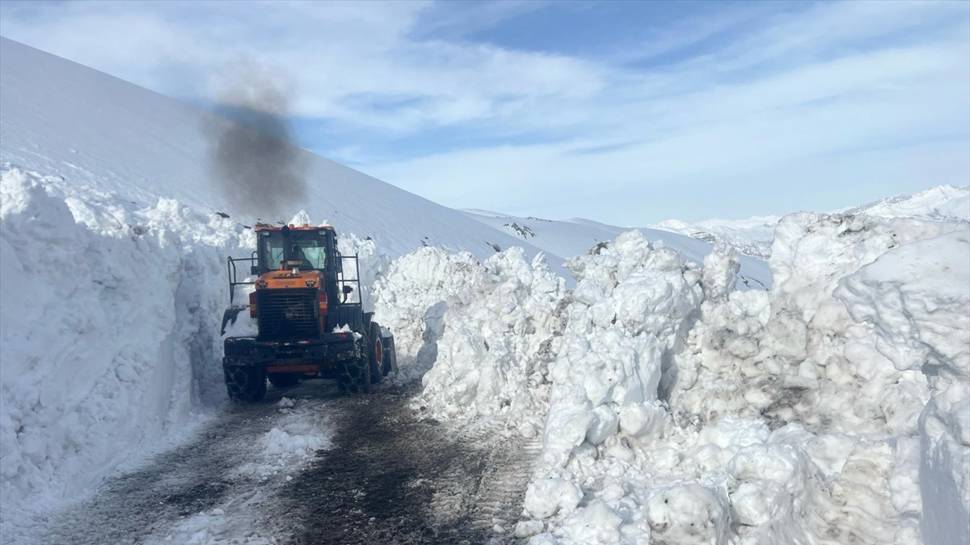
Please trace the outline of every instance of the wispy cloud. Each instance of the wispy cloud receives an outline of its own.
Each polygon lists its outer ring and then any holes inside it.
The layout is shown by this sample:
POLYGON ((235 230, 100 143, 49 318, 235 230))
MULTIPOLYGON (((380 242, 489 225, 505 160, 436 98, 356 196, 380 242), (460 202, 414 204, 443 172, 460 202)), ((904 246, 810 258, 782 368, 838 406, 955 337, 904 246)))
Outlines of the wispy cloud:
POLYGON ((424 127, 494 117, 509 100, 569 98, 592 95, 602 86, 597 67, 566 56, 516 51, 488 45, 413 39, 409 36, 422 12, 430 8, 431 4, 406 2, 370 3, 290 3, 266 2, 224 3, 136 2, 89 2, 64 4, 4 3, 3 35, 139 83, 188 98, 207 95, 214 75, 242 57, 273 65, 289 74, 300 93, 294 106, 298 115, 332 119, 351 124, 396 131, 413 131, 424 127))
POLYGON ((960 2, 837 2, 829 3, 673 4, 678 16, 666 16, 667 5, 647 3, 641 25, 622 20, 625 4, 463 3, 265 3, 95 2, 56 4, 4 2, 0 8, 1 34, 166 93, 204 102, 222 71, 244 57, 286 72, 296 93, 294 104, 308 146, 442 203, 559 216, 587 215, 630 225, 672 216, 694 218, 787 211, 790 204, 823 209, 943 182, 968 183, 970 169, 970 5, 960 2), (594 23, 607 29, 597 43, 584 43, 569 33, 594 23), (513 44, 499 31, 524 27, 513 44))

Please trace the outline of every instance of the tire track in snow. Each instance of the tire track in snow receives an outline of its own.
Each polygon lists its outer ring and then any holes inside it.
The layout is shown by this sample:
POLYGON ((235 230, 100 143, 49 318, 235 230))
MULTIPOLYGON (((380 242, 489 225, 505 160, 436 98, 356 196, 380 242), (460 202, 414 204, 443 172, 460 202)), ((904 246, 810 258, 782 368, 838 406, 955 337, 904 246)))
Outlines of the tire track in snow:
POLYGON ((523 440, 519 439, 504 445, 493 445, 487 464, 478 485, 470 524, 474 528, 483 529, 487 528, 499 533, 512 532, 521 512, 526 487, 535 469, 534 465, 541 452, 542 444, 539 439, 523 440))
MULTIPOLYGON (((542 451, 542 437, 524 438, 512 431, 513 427, 499 421, 481 420, 451 431, 462 442, 478 446, 480 459, 474 486, 464 500, 466 522, 471 528, 493 534, 487 543, 493 544, 518 543, 512 536, 516 524, 521 518, 525 492, 533 474, 542 451)), ((435 498, 434 511, 441 513, 454 508, 446 498, 435 498)))

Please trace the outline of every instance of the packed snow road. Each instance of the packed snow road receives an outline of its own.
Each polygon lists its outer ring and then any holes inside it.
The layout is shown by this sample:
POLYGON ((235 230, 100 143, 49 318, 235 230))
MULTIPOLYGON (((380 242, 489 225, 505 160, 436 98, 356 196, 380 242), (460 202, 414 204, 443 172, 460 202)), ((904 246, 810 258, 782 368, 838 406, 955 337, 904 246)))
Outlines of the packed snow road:
POLYGON ((408 404, 414 392, 412 388, 386 387, 369 396, 344 396, 329 381, 311 381, 289 390, 270 390, 265 403, 233 407, 206 427, 191 443, 161 455, 141 469, 109 480, 94 499, 41 523, 45 529, 34 537, 39 544, 178 544, 182 545, 223 544, 261 545, 308 544, 499 544, 513 541, 506 532, 516 520, 529 474, 532 448, 491 442, 485 434, 465 438, 432 420, 419 420, 408 404))

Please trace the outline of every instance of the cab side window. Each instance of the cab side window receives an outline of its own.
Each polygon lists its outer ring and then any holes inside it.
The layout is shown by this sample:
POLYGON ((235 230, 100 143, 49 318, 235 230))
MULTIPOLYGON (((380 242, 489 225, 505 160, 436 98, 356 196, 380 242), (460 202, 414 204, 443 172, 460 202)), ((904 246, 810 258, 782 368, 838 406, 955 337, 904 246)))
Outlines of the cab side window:
POLYGON ((265 267, 269 270, 279 269, 284 259, 284 252, 283 241, 276 237, 266 237, 261 240, 260 250, 261 252, 260 258, 265 267))

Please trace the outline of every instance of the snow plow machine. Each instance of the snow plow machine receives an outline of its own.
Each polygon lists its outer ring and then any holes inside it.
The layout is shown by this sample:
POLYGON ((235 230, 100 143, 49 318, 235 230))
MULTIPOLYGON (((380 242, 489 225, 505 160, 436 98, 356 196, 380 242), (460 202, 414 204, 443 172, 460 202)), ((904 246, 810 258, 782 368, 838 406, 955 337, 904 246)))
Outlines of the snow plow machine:
POLYGON ((343 256, 338 251, 334 227, 257 224, 254 229, 258 247, 249 258, 227 258, 230 304, 223 317, 222 331, 235 324, 241 312, 248 312, 256 327, 242 335, 225 337, 223 365, 226 385, 230 399, 241 402, 257 402, 265 396, 268 381, 278 388, 296 385, 303 378, 317 377, 335 378, 342 391, 366 393, 396 366, 393 336, 374 321, 372 312, 364 312, 357 256, 343 256), (248 291, 248 303, 234 301, 238 291, 248 291), (248 264, 248 274, 240 281, 240 264, 248 264))

